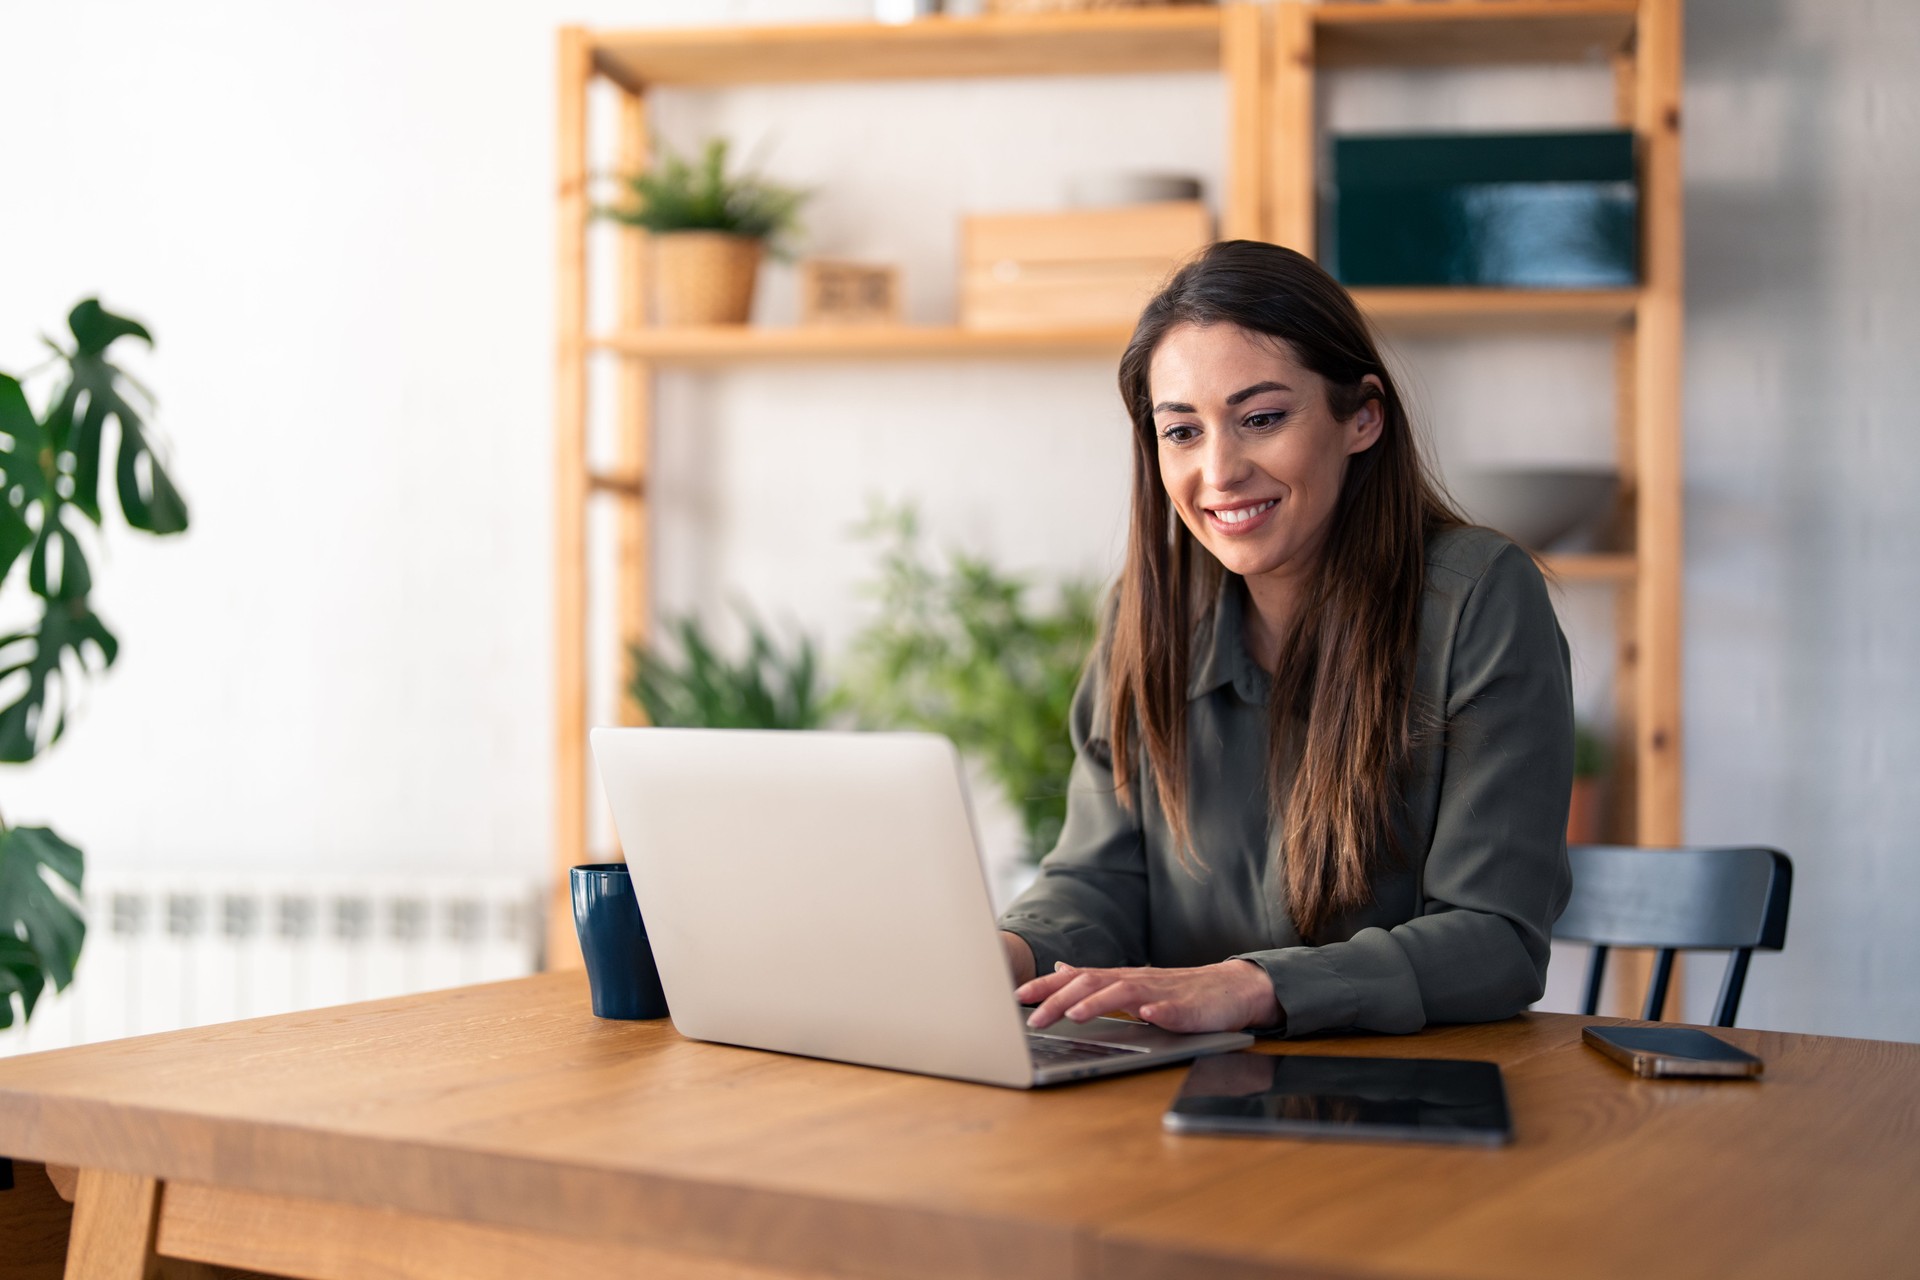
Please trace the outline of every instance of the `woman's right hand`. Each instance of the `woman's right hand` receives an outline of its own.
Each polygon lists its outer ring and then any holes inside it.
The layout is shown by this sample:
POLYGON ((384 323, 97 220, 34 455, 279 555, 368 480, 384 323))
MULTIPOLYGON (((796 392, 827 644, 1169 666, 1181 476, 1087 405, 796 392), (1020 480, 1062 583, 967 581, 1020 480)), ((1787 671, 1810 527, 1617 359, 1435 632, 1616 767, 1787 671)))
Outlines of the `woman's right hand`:
POLYGON ((1036 975, 1036 962, 1030 946, 1018 935, 1008 931, 1001 931, 1001 937, 1016 987, 1031 981, 1036 975))

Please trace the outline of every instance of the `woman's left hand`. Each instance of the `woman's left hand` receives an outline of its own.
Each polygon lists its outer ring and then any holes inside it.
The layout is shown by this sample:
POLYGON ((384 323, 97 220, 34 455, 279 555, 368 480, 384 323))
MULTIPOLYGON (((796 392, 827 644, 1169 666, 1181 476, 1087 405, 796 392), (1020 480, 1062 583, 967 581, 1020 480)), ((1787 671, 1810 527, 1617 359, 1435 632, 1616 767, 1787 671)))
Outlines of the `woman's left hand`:
POLYGON ((1022 1003, 1038 1003, 1027 1024, 1036 1029, 1051 1025, 1063 1016, 1077 1023, 1121 1011, 1173 1032, 1233 1031, 1252 1026, 1272 1026, 1280 1021, 1280 1012, 1267 973, 1251 961, 1231 959, 1214 965, 1186 968, 1079 968, 1061 963, 1053 973, 1041 975, 1019 987, 1016 994, 1022 1003))

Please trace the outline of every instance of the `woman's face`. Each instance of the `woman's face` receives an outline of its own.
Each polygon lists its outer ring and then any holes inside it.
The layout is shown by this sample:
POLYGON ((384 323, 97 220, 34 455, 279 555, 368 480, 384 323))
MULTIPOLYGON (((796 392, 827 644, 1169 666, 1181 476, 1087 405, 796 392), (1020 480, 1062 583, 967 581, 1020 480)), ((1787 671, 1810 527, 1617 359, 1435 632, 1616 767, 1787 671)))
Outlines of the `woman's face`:
POLYGON ((1382 431, 1381 401, 1370 399, 1345 423, 1333 419, 1324 378, 1298 363, 1284 343, 1229 323, 1177 325, 1162 338, 1149 364, 1149 385, 1161 480, 1184 525, 1230 571, 1252 580, 1266 576, 1292 580, 1313 564, 1330 525, 1350 457, 1372 445, 1382 431))

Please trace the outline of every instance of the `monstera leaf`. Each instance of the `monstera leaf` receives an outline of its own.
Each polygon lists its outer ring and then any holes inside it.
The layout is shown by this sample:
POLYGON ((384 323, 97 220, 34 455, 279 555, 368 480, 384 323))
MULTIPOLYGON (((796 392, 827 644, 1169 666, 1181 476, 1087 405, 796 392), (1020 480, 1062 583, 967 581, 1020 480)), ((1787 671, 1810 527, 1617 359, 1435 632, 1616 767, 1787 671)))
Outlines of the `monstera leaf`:
POLYGON ((118 640, 100 619, 81 601, 50 601, 36 629, 0 636, 0 688, 22 672, 27 678, 18 697, 0 709, 0 761, 15 763, 31 760, 37 752, 56 741, 64 732, 74 684, 79 677, 103 672, 117 658, 118 640))
POLYGON ((21 552, 36 541, 34 530, 28 519, 28 509, 41 502, 47 484, 40 460, 45 448, 41 426, 31 410, 18 380, 0 373, 0 472, 4 472, 5 492, 0 495, 0 581, 4 581, 21 552))
POLYGON ((63 990, 72 980, 86 929, 75 905, 81 890, 83 854, 45 827, 19 827, 0 831, 0 1029, 14 1022, 13 997, 19 995, 23 1017, 29 1017, 47 985, 63 990))
POLYGON ((56 465, 71 468, 72 502, 97 525, 103 516, 98 494, 106 423, 112 419, 118 432, 116 483, 121 510, 131 527, 159 534, 181 532, 188 526, 184 501, 164 469, 147 432, 144 415, 151 401, 139 384, 105 358, 109 345, 121 337, 136 337, 151 344, 150 334, 138 322, 106 312, 93 298, 76 305, 68 319, 76 346, 72 352, 61 351, 69 363, 70 379, 56 399, 45 424, 46 441, 56 465))

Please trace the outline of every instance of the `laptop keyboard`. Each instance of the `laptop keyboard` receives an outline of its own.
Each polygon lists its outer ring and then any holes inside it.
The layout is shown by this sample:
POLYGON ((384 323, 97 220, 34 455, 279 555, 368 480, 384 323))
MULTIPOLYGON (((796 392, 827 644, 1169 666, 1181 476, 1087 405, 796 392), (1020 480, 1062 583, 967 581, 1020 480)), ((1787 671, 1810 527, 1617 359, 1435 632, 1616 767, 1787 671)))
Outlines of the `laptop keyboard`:
POLYGON ((1036 1066, 1047 1066, 1093 1062, 1147 1051, 1140 1047, 1088 1042, 1029 1033, 1026 1037, 1031 1057, 1036 1066))

